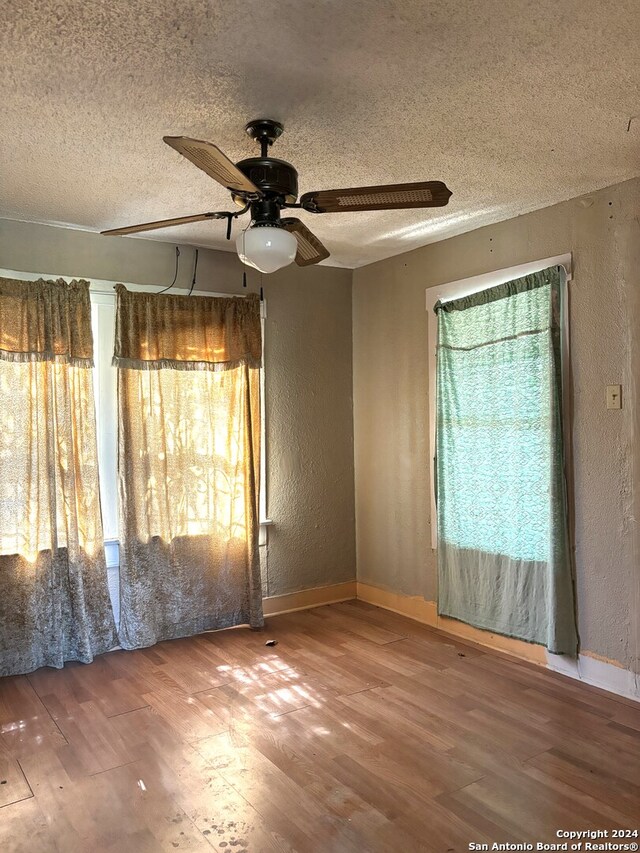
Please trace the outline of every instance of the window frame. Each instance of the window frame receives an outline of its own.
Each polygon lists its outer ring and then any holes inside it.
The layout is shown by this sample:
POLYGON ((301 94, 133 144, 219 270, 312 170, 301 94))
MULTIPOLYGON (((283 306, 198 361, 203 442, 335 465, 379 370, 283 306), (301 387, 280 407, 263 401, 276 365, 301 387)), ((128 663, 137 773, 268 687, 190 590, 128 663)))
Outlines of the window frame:
MULTIPOLYGON (((435 470, 437 401, 436 396, 437 320, 434 308, 438 301, 446 302, 480 292, 520 277, 558 265, 565 269, 563 303, 566 309, 561 319, 563 376, 563 388, 568 389, 570 380, 568 302, 568 282, 572 280, 572 253, 563 254, 485 273, 480 275, 428 287, 425 292, 426 299, 428 347, 428 376, 429 438, 430 455, 429 462, 431 521, 431 548, 435 551, 438 545, 435 470)), ((569 493, 569 506, 572 506, 571 494, 570 461, 571 454, 569 394, 563 394, 565 446, 565 463, 569 493)))

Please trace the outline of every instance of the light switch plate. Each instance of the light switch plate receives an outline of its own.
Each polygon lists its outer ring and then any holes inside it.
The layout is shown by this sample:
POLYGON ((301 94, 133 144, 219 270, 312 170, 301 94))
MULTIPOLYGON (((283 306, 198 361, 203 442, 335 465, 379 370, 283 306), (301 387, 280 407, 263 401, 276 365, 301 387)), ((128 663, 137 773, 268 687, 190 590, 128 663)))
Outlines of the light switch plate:
POLYGON ((607 409, 622 409, 621 385, 608 385, 606 389, 606 405, 607 409))

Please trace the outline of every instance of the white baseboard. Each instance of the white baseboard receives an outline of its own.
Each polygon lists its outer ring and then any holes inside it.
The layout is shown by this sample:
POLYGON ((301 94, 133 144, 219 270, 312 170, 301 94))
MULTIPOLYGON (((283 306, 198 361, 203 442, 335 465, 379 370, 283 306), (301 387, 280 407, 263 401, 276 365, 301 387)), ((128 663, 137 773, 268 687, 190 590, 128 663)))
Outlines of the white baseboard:
POLYGON ((577 660, 568 659, 563 656, 551 655, 547 653, 547 664, 548 668, 591 685, 630 699, 640 700, 640 677, 633 672, 613 663, 595 658, 588 653, 580 654, 577 660))

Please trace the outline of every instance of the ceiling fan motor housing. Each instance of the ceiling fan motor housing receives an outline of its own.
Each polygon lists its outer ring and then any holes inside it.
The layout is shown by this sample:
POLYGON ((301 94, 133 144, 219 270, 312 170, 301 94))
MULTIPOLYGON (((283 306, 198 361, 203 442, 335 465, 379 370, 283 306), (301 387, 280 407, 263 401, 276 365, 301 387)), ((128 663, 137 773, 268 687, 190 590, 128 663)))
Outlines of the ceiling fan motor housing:
POLYGON ((252 227, 267 226, 276 227, 280 226, 281 207, 280 200, 274 197, 270 198, 265 197, 251 203, 251 213, 252 227))
MULTIPOLYGON (((298 193, 298 175, 296 169, 289 163, 275 158, 265 157, 246 158, 236 164, 238 169, 261 190, 266 197, 280 197, 290 204, 295 203, 298 193)), ((246 199, 234 193, 234 201, 243 207, 246 203, 246 199)))

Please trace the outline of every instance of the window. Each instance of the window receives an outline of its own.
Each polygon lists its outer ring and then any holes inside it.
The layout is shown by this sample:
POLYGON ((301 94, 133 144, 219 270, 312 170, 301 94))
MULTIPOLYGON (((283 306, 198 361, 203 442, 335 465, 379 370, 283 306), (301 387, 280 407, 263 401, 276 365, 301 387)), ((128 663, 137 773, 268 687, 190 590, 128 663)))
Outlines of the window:
MULTIPOLYGON (((118 520, 118 422, 116 380, 116 369, 112 364, 116 304, 111 282, 99 282, 91 292, 91 299, 94 351, 94 380, 98 441, 98 456, 100 467, 100 490, 104 536, 107 546, 112 545, 112 556, 117 560, 118 520)), ((260 485, 260 520, 263 525, 270 523, 266 515, 266 454, 264 420, 264 370, 262 370, 262 443, 260 485)), ((152 292, 158 288, 126 284, 128 290, 142 290, 152 292)), ((230 294, 194 291, 196 296, 226 296, 230 294)), ((176 294, 188 293, 183 288, 174 288, 176 294)), ((265 311, 263 302, 262 319, 263 338, 265 311)))
POLYGON ((94 344, 94 391, 96 404, 97 435, 104 542, 116 548, 107 551, 107 564, 113 562, 110 558, 114 557, 117 566, 118 517, 117 450, 117 417, 116 370, 111 364, 115 322, 115 300, 111 293, 91 292, 92 312, 92 325, 94 344))
MULTIPOLYGON (((119 619, 119 583, 118 476, 117 467, 118 445, 118 428, 116 368, 112 366, 113 346, 115 326, 115 296, 112 283, 96 283, 91 293, 94 346, 94 381, 96 406, 98 453, 105 551, 109 580, 109 584, 116 623, 119 619)), ((262 442, 260 481, 260 545, 266 544, 266 527, 271 522, 267 519, 266 478, 266 450, 264 369, 261 373, 261 406, 262 442)), ((126 285, 129 290, 143 290, 153 292, 158 288, 126 285)), ((228 295, 195 290, 196 295, 219 296, 228 295)), ((263 302, 262 313, 263 341, 264 331, 265 306, 263 302)), ((174 288, 175 293, 187 293, 184 289, 174 288)))
MULTIPOLYGON (((114 282, 91 280, 92 326, 94 342, 94 393, 95 397, 100 488, 104 540, 110 590, 116 623, 119 618, 119 585, 118 474, 117 469, 118 415, 117 408, 116 369, 112 364, 115 323, 115 294, 113 290, 114 282)), ((260 481, 260 545, 266 544, 266 528, 271 523, 267 516, 266 479, 265 392, 263 369, 261 375, 261 405, 262 443, 260 481)), ((27 273, 19 271, 0 269, 0 276, 22 280, 53 279, 63 278, 68 281, 74 277, 48 273, 27 273)), ((129 290, 157 292, 157 287, 126 284, 129 290)), ((231 294, 194 291, 195 295, 214 296, 227 296, 231 294)), ((263 340, 264 334, 265 302, 262 306, 263 340)), ((183 294, 188 290, 174 287, 174 293, 183 294)))
MULTIPOLYGON (((438 301, 446 302, 479 292, 528 274, 542 270, 555 265, 560 265, 565 268, 567 281, 571 280, 572 259, 570 253, 508 268, 478 276, 428 288, 426 292, 426 306, 428 317, 429 352, 428 356, 429 378, 430 463, 431 503, 431 541, 433 550, 437 548, 437 536, 435 488, 436 413, 436 359, 437 319, 433 308, 438 301)), ((568 327, 564 323, 563 332, 563 348, 566 357, 568 354, 568 327)), ((568 358, 564 358, 565 370, 568 369, 568 358)), ((566 447, 571 447, 567 440, 566 447)))
POLYGON ((565 367, 563 332, 566 328, 566 270, 557 262, 486 289, 437 303, 436 472, 437 514, 438 614, 479 628, 545 646, 552 654, 576 655, 578 645, 571 552, 565 445, 566 441, 562 371, 565 367))

